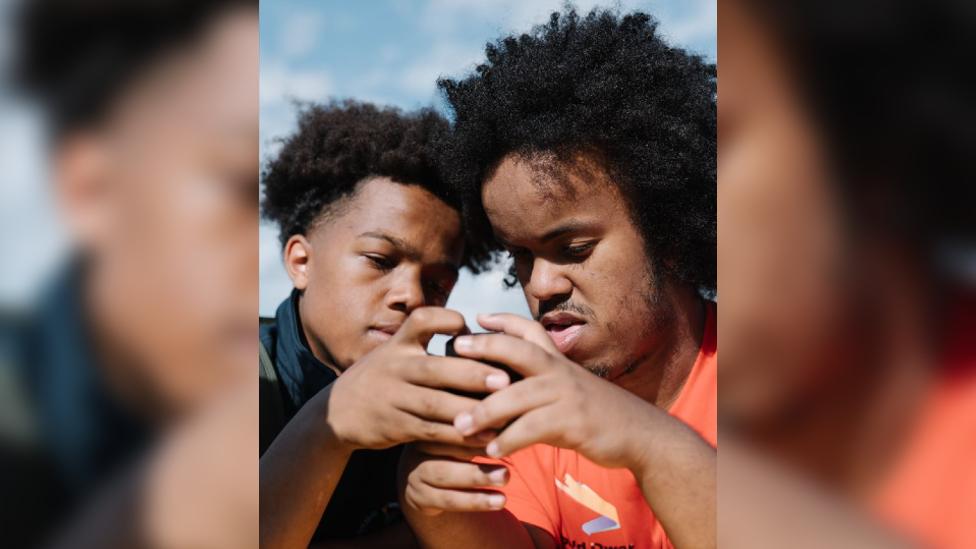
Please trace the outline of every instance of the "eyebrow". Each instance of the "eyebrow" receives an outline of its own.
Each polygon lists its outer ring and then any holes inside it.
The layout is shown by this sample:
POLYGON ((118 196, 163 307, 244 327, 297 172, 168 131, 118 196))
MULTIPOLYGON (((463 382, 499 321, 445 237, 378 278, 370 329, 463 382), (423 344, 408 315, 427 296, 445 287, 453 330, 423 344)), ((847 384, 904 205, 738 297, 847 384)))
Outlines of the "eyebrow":
POLYGON ((577 220, 571 220, 562 225, 548 231, 541 238, 541 242, 547 242, 569 233, 580 232, 592 228, 596 223, 577 220))
MULTIPOLYGON (((372 231, 367 231, 358 235, 358 237, 372 238, 386 241, 395 247, 406 257, 414 261, 420 261, 422 256, 420 251, 403 240, 397 237, 382 232, 372 231)), ((460 265, 446 259, 442 259, 434 264, 436 266, 448 268, 456 272, 460 269, 460 265)))
MULTIPOLYGON (((544 243, 555 239, 568 233, 580 232, 594 227, 597 223, 578 220, 571 220, 546 232, 539 240, 544 243)), ((511 248, 515 246, 497 234, 495 236, 496 240, 504 246, 511 248)))

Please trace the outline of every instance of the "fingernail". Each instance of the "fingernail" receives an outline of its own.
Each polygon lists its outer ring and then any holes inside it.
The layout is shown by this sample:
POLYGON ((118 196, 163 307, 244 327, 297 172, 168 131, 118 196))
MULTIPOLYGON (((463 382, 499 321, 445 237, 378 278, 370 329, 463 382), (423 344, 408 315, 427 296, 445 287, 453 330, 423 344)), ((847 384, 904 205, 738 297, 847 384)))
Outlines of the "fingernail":
POLYGON ((507 374, 501 373, 495 373, 487 376, 485 382, 486 387, 491 390, 499 390, 509 385, 510 380, 507 374))
POLYGON ((498 468, 488 473, 488 477, 491 484, 501 486, 505 484, 507 478, 508 472, 506 468, 498 468))
POLYGON ((471 336, 465 335, 463 336, 459 336, 455 339, 454 344, 455 350, 469 350, 472 348, 473 340, 471 336))
POLYGON ((456 417, 454 421, 454 425, 457 430, 463 434, 469 434, 469 432, 473 426, 473 418, 470 414, 465 412, 460 414, 456 417))
POLYGON ((495 509, 499 509, 503 508, 505 503, 505 499, 504 495, 500 494, 493 494, 488 496, 488 503, 491 508, 495 509))
POLYGON ((487 445, 486 449, 486 453, 489 457, 496 458, 501 457, 501 453, 497 442, 493 441, 487 445))

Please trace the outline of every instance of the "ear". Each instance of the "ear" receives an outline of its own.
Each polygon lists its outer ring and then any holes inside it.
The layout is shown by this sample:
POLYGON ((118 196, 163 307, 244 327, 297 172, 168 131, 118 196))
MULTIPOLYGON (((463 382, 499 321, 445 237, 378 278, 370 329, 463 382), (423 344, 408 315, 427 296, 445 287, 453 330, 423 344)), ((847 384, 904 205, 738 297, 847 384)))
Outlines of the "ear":
POLYGON ((304 235, 295 234, 291 236, 286 243, 283 252, 284 263, 286 270, 296 289, 304 290, 308 287, 310 260, 312 252, 312 248, 310 243, 304 235))
POLYGON ((96 135, 85 133, 68 137, 58 145, 54 157, 54 174, 57 204, 73 239, 84 247, 92 248, 97 247, 111 229, 111 197, 109 192, 107 151, 103 142, 96 135))

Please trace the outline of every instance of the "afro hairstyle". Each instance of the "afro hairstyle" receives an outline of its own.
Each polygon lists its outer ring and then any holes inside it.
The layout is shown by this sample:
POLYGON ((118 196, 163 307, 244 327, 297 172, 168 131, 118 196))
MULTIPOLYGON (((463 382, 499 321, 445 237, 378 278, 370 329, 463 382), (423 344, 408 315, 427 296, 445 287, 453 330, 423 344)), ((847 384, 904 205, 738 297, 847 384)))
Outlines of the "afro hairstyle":
POLYGON ((640 12, 620 16, 615 10, 596 9, 581 17, 571 6, 528 33, 504 37, 486 46, 486 60, 464 79, 441 79, 438 83, 455 115, 445 172, 463 198, 465 218, 475 239, 488 250, 500 251, 480 202, 482 185, 505 156, 514 155, 561 170, 570 169, 580 153, 591 153, 626 198, 633 221, 642 234, 653 271, 704 290, 715 289, 716 259, 716 68, 701 57, 668 45, 659 35, 655 18, 640 12))

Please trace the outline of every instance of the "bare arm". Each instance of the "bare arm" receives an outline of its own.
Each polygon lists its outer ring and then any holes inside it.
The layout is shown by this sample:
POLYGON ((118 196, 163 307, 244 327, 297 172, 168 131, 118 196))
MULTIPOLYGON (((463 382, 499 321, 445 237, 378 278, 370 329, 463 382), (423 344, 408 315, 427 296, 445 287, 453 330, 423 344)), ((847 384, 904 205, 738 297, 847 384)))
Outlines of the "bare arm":
POLYGON ((307 548, 351 455, 351 450, 340 444, 325 420, 332 385, 312 398, 289 422, 260 459, 260 546, 267 548, 307 548))
POLYGON ((637 446, 633 452, 639 459, 631 468, 646 500, 665 530, 675 547, 702 548, 716 547, 717 451, 683 423, 657 408, 648 407, 648 419, 642 423, 646 431, 633 434, 633 441, 637 446))

